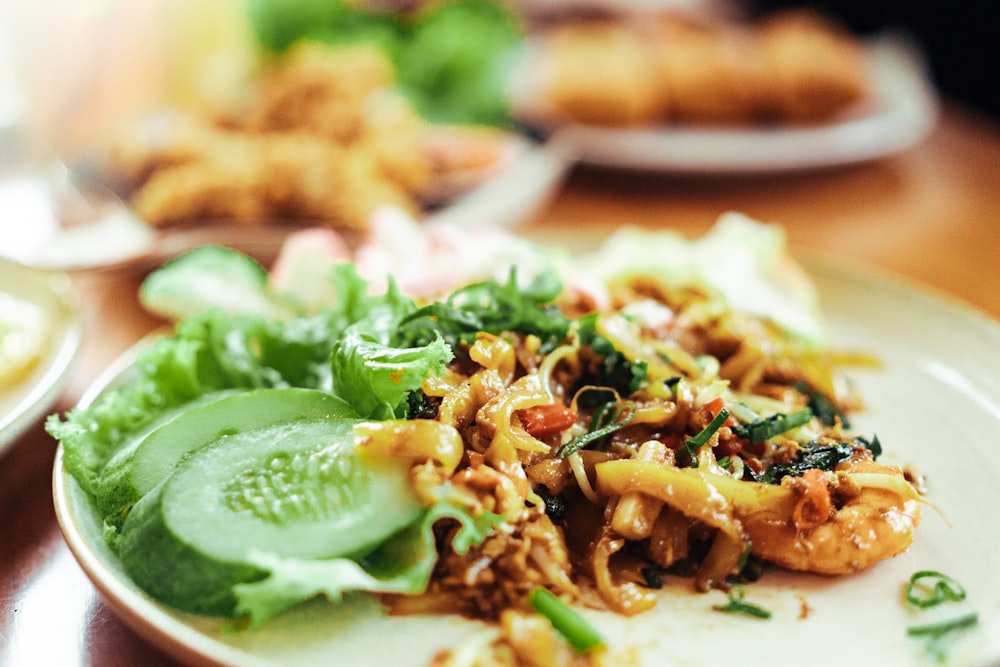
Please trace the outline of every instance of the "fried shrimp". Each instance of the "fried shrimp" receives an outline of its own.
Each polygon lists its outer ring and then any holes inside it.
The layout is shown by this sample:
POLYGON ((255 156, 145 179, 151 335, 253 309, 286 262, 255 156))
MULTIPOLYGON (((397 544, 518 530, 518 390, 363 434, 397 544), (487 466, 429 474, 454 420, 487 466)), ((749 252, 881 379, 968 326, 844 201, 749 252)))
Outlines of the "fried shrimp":
POLYGON ((793 520, 782 514, 790 503, 797 508, 807 492, 796 478, 766 494, 761 494, 759 505, 737 505, 736 511, 753 546, 753 553, 768 561, 789 569, 825 574, 850 574, 867 568, 877 562, 896 556, 908 548, 921 518, 920 498, 899 469, 869 462, 843 465, 822 481, 828 486, 832 503, 826 516, 797 522, 793 518, 801 515, 792 510, 793 520))

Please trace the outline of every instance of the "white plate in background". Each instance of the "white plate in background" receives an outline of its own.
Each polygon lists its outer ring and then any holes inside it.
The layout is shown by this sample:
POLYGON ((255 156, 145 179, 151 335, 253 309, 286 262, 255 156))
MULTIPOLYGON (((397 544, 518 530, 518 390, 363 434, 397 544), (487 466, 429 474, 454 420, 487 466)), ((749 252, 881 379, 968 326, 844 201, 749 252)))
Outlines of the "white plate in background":
POLYGON ((68 276, 60 272, 34 270, 0 259, 0 291, 36 305, 42 309, 48 322, 47 335, 41 358, 25 377, 10 385, 0 387, 0 452, 52 406, 68 381, 70 369, 79 349, 82 335, 82 312, 75 292, 68 276))
MULTIPOLYGON (((620 128, 551 121, 530 91, 530 83, 520 89, 515 82, 512 93, 515 112, 525 123, 558 138, 581 162, 607 167, 701 175, 722 174, 766 174, 850 165, 893 155, 916 145, 932 130, 939 112, 936 95, 919 52, 903 39, 884 35, 865 44, 872 77, 872 99, 854 113, 834 122, 816 125, 694 126, 678 124, 636 128, 620 128)), ((522 66, 530 70, 531 49, 522 66)))

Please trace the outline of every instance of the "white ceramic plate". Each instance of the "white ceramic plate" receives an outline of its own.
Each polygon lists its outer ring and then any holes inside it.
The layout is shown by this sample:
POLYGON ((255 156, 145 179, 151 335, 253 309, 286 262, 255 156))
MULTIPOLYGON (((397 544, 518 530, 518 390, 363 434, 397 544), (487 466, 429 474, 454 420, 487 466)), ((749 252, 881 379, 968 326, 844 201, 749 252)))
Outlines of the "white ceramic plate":
MULTIPOLYGON (((914 667, 931 664, 921 642, 906 636, 907 626, 978 611, 979 626, 952 645, 950 666, 985 667, 1000 662, 1000 578, 995 576, 995 556, 1000 546, 1000 515, 993 510, 1000 479, 995 435, 1000 431, 1000 326, 962 306, 865 270, 822 262, 808 264, 817 281, 837 346, 877 351, 885 368, 854 375, 868 403, 868 410, 853 421, 860 434, 877 433, 886 451, 885 462, 915 465, 927 474, 932 507, 927 507, 915 541, 907 553, 856 576, 831 578, 767 570, 761 580, 747 587, 747 599, 774 612, 767 622, 711 611, 726 600, 721 593, 695 594, 682 582, 665 587, 656 610, 629 619, 609 614, 586 612, 616 651, 634 651, 640 665, 757 666, 806 663, 812 667, 855 665, 914 667), (969 590, 966 601, 916 614, 902 604, 901 588, 912 572, 933 568, 957 578, 969 590)), ((131 584, 100 537, 100 526, 87 499, 57 461, 54 476, 56 508, 68 544, 87 574, 117 612, 140 633, 186 662, 231 665, 425 665, 437 649, 453 645, 484 626, 454 618, 388 617, 367 597, 337 607, 318 600, 275 618, 257 631, 225 634, 216 621, 175 613, 151 601, 131 584)), ((127 358, 108 372, 113 378, 129 366, 127 358)))
MULTIPOLYGON (((152 268, 188 250, 207 243, 218 243, 242 251, 264 262, 271 261, 290 231, 324 223, 312 220, 263 220, 244 224, 221 221, 205 221, 201 224, 161 230, 152 229, 130 212, 112 193, 97 184, 83 179, 71 183, 66 168, 58 164, 49 169, 41 169, 0 179, 0 258, 12 259, 29 266, 58 270, 115 269, 125 267, 152 268), (82 218, 93 212, 93 221, 65 223, 60 219, 62 210, 70 210, 69 217, 82 218)), ((539 144, 512 136, 508 160, 500 171, 453 198, 425 215, 428 221, 443 219, 460 226, 510 227, 523 223, 545 206, 560 186, 573 161, 559 144, 539 144)))
POLYGON ((874 99, 865 107, 837 122, 812 126, 726 127, 661 126, 645 128, 613 128, 571 123, 555 124, 548 120, 546 110, 537 108, 528 87, 512 90, 513 103, 524 121, 550 133, 553 141, 557 138, 582 162, 607 167, 691 174, 734 174, 775 173, 842 166, 883 158, 903 151, 919 143, 933 127, 937 117, 937 100, 919 53, 903 40, 885 36, 866 45, 873 81, 874 99))
POLYGON ((48 336, 40 359, 27 376, 10 386, 0 386, 0 452, 52 406, 67 382, 70 368, 79 348, 82 334, 82 316, 78 300, 68 276, 62 273, 34 270, 0 259, 0 290, 41 307, 49 322, 48 336))

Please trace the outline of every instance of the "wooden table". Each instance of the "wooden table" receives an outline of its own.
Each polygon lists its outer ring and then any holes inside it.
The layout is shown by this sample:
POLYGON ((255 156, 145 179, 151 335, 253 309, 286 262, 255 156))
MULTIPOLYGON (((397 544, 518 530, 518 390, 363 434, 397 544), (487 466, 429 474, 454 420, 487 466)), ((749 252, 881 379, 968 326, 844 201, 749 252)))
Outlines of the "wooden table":
MULTIPOLYGON (((541 240, 600 236, 623 224, 677 229, 691 236, 706 231, 722 211, 735 210, 785 226, 793 251, 820 250, 887 269, 965 301, 993 317, 1000 318, 1000 125, 948 106, 938 127, 924 143, 905 154, 880 162, 836 170, 768 178, 703 180, 577 169, 555 200, 524 232, 541 240)), ((42 665, 172 665, 176 663, 129 630, 99 598, 63 543, 53 510, 50 483, 55 444, 38 423, 0 457, 0 665, 42 665)), ((67 410, 102 368, 160 322, 140 309, 135 296, 141 276, 128 273, 80 275, 75 278, 85 306, 86 338, 69 385, 54 409, 67 410)))

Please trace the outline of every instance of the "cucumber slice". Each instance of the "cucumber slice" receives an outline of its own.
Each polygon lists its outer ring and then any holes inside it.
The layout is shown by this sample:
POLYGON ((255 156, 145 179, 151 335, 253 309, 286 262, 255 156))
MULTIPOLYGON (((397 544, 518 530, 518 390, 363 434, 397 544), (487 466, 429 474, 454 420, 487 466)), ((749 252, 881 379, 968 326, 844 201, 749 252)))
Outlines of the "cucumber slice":
POLYGON ((409 481, 410 462, 356 453, 351 419, 300 420, 227 435, 187 456, 167 480, 135 505, 123 525, 118 549, 123 568, 136 584, 158 600, 183 611, 229 617, 234 611, 233 585, 260 580, 267 573, 247 563, 251 552, 305 560, 363 556, 421 515, 423 508, 409 481))
POLYGON ((343 400, 321 390, 298 388, 271 388, 224 395, 211 402, 189 408, 116 454, 108 463, 99 479, 95 495, 97 507, 105 523, 119 529, 132 506, 142 497, 170 475, 182 458, 190 452, 228 434, 298 419, 357 416, 354 410, 343 400))

